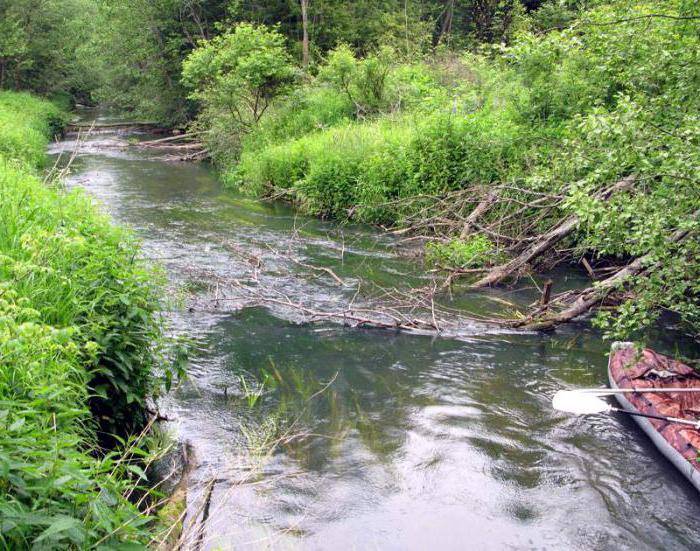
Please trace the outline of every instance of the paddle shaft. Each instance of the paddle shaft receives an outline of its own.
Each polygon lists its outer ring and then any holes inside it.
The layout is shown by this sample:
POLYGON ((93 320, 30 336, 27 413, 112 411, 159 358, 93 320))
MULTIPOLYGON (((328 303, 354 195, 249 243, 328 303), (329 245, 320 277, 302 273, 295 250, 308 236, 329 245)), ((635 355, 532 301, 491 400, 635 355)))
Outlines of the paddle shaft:
POLYGON ((582 392, 604 395, 610 394, 633 393, 675 393, 696 392, 700 392, 700 388, 647 388, 605 389, 604 388, 596 389, 590 388, 592 389, 578 389, 582 392))
POLYGON ((641 417, 659 420, 692 426, 698 430, 700 427, 700 422, 696 422, 685 419, 664 416, 637 412, 628 411, 624 409, 610 406, 610 411, 614 412, 623 413, 628 415, 641 417))

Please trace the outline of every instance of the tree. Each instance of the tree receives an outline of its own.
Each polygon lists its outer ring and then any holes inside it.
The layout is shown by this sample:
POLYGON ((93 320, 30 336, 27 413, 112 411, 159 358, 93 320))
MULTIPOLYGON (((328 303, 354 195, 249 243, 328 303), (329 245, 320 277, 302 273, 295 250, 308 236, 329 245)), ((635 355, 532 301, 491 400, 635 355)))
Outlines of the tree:
POLYGON ((185 85, 193 91, 189 97, 202 103, 205 108, 220 110, 227 113, 243 127, 248 128, 258 123, 274 99, 288 90, 296 74, 291 58, 286 50, 284 37, 274 29, 242 23, 229 32, 204 42, 188 56, 183 65, 182 78, 185 85))
POLYGON ((182 61, 201 41, 217 34, 217 24, 227 17, 230 2, 225 0, 93 0, 99 4, 99 11, 90 47, 92 59, 100 78, 100 85, 95 95, 95 99, 132 112, 139 117, 170 125, 184 124, 194 114, 193 104, 186 99, 187 91, 180 82, 182 61))
POLYGON ((26 34, 16 19, 9 17, 6 14, 0 21, 0 89, 5 88, 6 76, 12 68, 19 69, 28 50, 28 40, 26 34))
POLYGON ((10 2, 0 0, 0 88, 29 89, 47 94, 62 91, 74 92, 78 95, 93 84, 91 66, 82 65, 79 58, 79 50, 91 33, 95 7, 94 0, 14 0, 10 2))
POLYGON ((303 34, 302 43, 302 60, 304 68, 308 68, 309 62, 309 44, 308 21, 308 8, 309 0, 300 0, 301 5, 302 19, 302 29, 303 34))

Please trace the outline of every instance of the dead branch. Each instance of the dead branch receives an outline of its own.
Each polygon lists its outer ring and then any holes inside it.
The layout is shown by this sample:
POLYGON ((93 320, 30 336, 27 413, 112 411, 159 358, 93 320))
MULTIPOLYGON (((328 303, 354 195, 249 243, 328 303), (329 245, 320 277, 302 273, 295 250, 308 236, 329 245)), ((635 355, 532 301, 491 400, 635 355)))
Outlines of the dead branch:
POLYGON ((498 195, 498 190, 493 190, 488 192, 486 196, 469 215, 465 221, 460 236, 461 239, 465 239, 471 231, 473 224, 488 210, 497 199, 498 195))
POLYGON ((150 147, 155 146, 161 144, 169 143, 179 141, 187 141, 191 139, 198 134, 194 132, 179 134, 167 137, 154 140, 149 140, 140 142, 135 145, 142 147, 150 147))
MULTIPOLYGON (((523 327, 528 329, 543 330, 551 329, 556 325, 569 322, 585 314, 597 305, 602 305, 611 292, 622 287, 628 279, 654 267, 652 255, 645 255, 636 259, 613 275, 584 290, 570 294, 568 298, 575 298, 572 304, 559 313, 538 319, 539 315, 531 315, 524 319, 511 324, 512 327, 523 327)), ((669 240, 669 244, 677 243, 685 239, 691 232, 685 229, 675 231, 669 240)), ((700 214, 697 210, 692 217, 697 218, 700 214)))
MULTIPOLYGON (((506 264, 495 267, 485 276, 472 284, 472 289, 494 285, 520 270, 527 264, 552 247, 574 231, 578 226, 580 221, 578 215, 573 215, 559 223, 551 230, 537 239, 535 243, 518 256, 506 264)), ((627 176, 597 197, 605 200, 615 193, 631 187, 635 180, 635 176, 627 176)))

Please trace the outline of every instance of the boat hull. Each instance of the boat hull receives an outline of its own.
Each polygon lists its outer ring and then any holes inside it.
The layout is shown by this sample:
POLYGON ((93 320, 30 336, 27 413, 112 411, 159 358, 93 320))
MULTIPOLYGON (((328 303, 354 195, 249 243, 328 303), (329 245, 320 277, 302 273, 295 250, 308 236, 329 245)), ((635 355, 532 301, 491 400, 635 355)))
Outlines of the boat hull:
MULTIPOLYGON (((696 420, 694 413, 696 402, 700 402, 700 393, 678 394, 652 394, 643 392, 643 388, 684 387, 700 387, 700 377, 690 368, 681 363, 647 349, 640 351, 630 343, 616 343, 612 348, 609 360, 608 373, 611 388, 640 388, 640 393, 616 394, 615 397, 622 408, 627 411, 679 417, 696 420), (664 374, 664 379, 655 374, 664 374)), ((634 420, 647 435, 663 455, 700 491, 700 432, 691 427, 635 416, 634 420)))

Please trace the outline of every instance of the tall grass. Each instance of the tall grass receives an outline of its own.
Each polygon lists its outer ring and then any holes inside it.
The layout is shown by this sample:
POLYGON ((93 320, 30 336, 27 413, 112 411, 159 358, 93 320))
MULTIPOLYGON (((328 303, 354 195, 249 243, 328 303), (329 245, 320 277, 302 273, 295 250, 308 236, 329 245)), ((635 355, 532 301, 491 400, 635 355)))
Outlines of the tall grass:
POLYGON ((387 208, 387 204, 395 200, 425 194, 443 194, 466 185, 480 185, 500 181, 521 164, 528 147, 523 142, 523 129, 506 113, 487 110, 465 116, 455 117, 447 108, 427 115, 417 116, 410 114, 381 119, 370 123, 351 123, 258 150, 244 151, 237 169, 228 177, 246 190, 261 195, 272 194, 281 189, 288 189, 305 211, 315 214, 340 218, 353 217, 362 221, 398 223, 405 211, 387 208))
POLYGON ((5 92, 0 94, 0 547, 14 548, 70 546, 80 548, 123 541, 146 541, 148 519, 126 498, 142 475, 137 463, 106 450, 145 426, 145 399, 155 389, 151 373, 156 361, 160 327, 157 315, 158 291, 152 274, 136 260, 137 244, 129 233, 113 226, 105 216, 98 214, 88 198, 80 192, 66 193, 43 182, 36 169, 44 162, 46 142, 65 118, 54 105, 29 95, 5 92))

